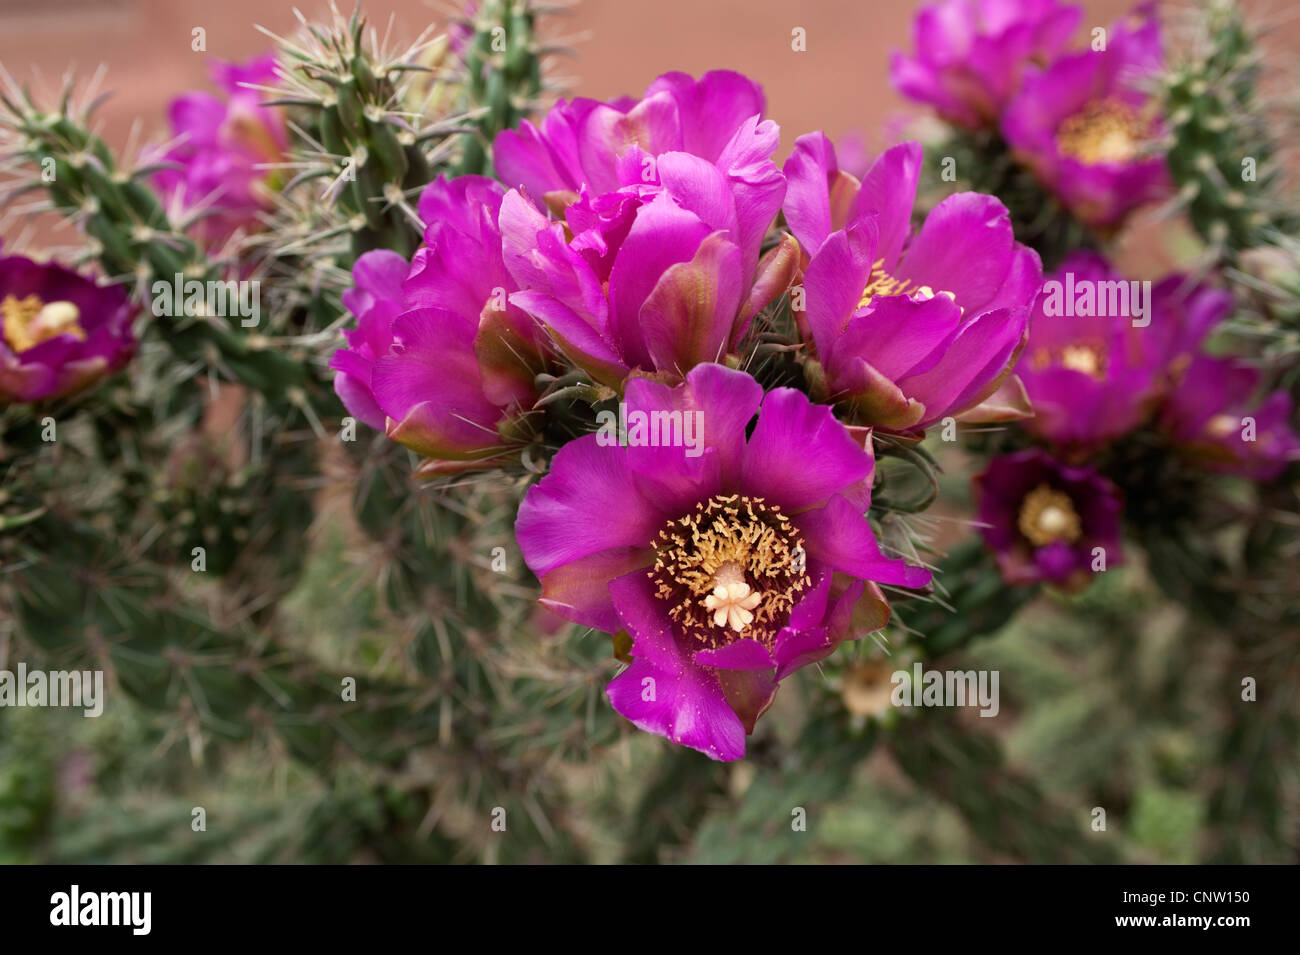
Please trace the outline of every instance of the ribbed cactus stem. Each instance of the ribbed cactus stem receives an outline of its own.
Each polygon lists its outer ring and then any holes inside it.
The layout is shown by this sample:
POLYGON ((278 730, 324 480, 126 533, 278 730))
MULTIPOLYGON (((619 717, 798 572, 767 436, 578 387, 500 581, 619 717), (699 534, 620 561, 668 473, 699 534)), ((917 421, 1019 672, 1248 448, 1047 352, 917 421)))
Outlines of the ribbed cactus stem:
POLYGON ((1264 67, 1258 47, 1259 31, 1236 3, 1225 0, 1202 0, 1188 17, 1190 34, 1185 53, 1159 79, 1169 139, 1168 162, 1180 199, 1198 233, 1231 261, 1243 249, 1275 242, 1275 236, 1293 233, 1297 218, 1279 191, 1281 180, 1274 124, 1279 114, 1264 101, 1261 84, 1264 67))
MULTIPOLYGON (((7 157, 26 164, 26 171, 8 196, 35 188, 44 188, 54 209, 81 226, 92 239, 96 256, 107 276, 134 283, 140 303, 148 307, 155 282, 172 286, 179 274, 183 280, 216 281, 222 277, 223 261, 197 245, 178 224, 171 221, 162 201, 145 182, 150 167, 127 168, 119 164, 103 140, 89 129, 89 111, 74 116, 67 101, 56 111, 42 111, 29 98, 10 89, 0 113, 0 143, 7 157)), ((237 316, 178 316, 150 322, 147 328, 158 334, 180 360, 208 365, 216 377, 240 381, 268 395, 280 395, 293 386, 303 387, 307 381, 303 365, 272 349, 242 326, 237 316)))
POLYGON ((471 24, 473 31, 464 51, 465 87, 468 109, 476 111, 475 132, 464 137, 458 171, 463 174, 491 175, 490 146, 497 133, 516 126, 527 115, 543 89, 541 59, 536 32, 537 19, 536 4, 526 0, 488 0, 480 4, 471 24))

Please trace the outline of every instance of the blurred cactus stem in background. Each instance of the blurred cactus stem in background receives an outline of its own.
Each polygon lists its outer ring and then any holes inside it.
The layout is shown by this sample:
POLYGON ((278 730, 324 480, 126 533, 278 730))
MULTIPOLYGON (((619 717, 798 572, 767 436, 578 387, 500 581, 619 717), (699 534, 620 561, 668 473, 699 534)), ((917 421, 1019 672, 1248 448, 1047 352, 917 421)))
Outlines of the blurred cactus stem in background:
POLYGON ((1282 165, 1277 146, 1280 132, 1295 132, 1297 102, 1294 89, 1285 91, 1286 102, 1271 101, 1262 84, 1268 81, 1259 42, 1264 26, 1249 20, 1238 5, 1224 0, 1206 0, 1182 14, 1181 56, 1174 59, 1158 81, 1169 126, 1168 159, 1171 174, 1179 188, 1179 197, 1199 235, 1233 262, 1244 249, 1276 244, 1279 237, 1293 234, 1298 224, 1294 211, 1281 197, 1282 165))

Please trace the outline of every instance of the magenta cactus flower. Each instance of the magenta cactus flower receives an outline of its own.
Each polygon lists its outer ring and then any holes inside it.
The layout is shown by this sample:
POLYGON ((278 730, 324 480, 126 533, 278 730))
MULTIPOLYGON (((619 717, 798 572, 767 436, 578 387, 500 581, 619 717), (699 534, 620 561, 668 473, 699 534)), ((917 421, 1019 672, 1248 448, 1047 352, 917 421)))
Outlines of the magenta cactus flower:
POLYGON ((890 57, 890 76, 895 87, 905 96, 933 107, 942 118, 957 126, 972 129, 995 125, 1005 104, 1017 93, 1026 65, 1050 62, 1062 51, 1082 16, 1079 7, 1060 4, 1057 0, 946 0, 922 6, 913 22, 916 56, 908 57, 896 50, 890 57))
POLYGON ((38 263, 22 256, 0 256, 0 405, 50 401, 78 393, 121 368, 134 353, 136 343, 131 328, 135 312, 121 286, 98 286, 92 281, 56 264, 38 263))
POLYGON ((1081 221, 1103 230, 1118 227, 1133 208, 1168 196, 1173 191, 1164 155, 1151 153, 1150 145, 1159 135, 1159 120, 1152 112, 1154 104, 1146 84, 1161 67, 1161 39, 1159 25, 1143 6, 1137 15, 1110 28, 1105 47, 1063 56, 1043 70, 1032 70, 1026 74, 1020 93, 1007 105, 1000 127, 1010 148, 1081 221))
POLYGON ((261 189, 272 173, 258 166, 279 161, 288 147, 283 117, 274 109, 259 105, 265 94, 241 84, 271 85, 275 80, 275 57, 266 55, 242 64, 218 61, 212 71, 214 83, 223 91, 224 97, 200 91, 185 93, 172 101, 168 110, 173 135, 180 138, 167 152, 151 160, 175 165, 158 171, 152 179, 168 200, 186 210, 197 208, 207 211, 195 225, 195 234, 208 245, 218 244, 238 230, 251 231, 259 228, 258 215, 271 207, 261 189))
POLYGON ((398 254, 380 249, 361 256, 354 267, 355 286, 344 294, 344 303, 358 318, 358 328, 344 333, 348 343, 331 358, 338 394, 351 414, 429 459, 421 470, 429 474, 491 465, 528 438, 523 422, 535 402, 534 377, 546 368, 552 354, 540 327, 508 300, 517 289, 504 265, 497 222, 505 189, 484 177, 465 176, 449 181, 440 178, 423 192, 418 209, 427 226, 424 242, 409 265, 398 254))
POLYGON ((1121 536, 1122 503, 1119 491, 1111 482, 1090 468, 1066 466, 1041 449, 1031 449, 992 459, 985 471, 974 479, 978 519, 984 539, 995 554, 1000 571, 1008 582, 1016 585, 1046 582, 1070 590, 1086 588, 1095 573, 1122 563, 1121 536))
POLYGON ((342 293, 343 304, 358 320, 356 328, 342 330, 348 346, 335 351, 329 365, 336 370, 335 389, 350 414, 376 430, 385 430, 387 418, 374 396, 372 376, 375 362, 388 352, 393 343, 393 322, 404 309, 403 286, 411 264, 399 254, 388 250, 374 250, 359 257, 353 267, 353 286, 342 293))
POLYGON ((1186 456, 1205 469, 1265 481, 1275 480, 1291 461, 1300 460, 1300 439, 1291 427, 1292 399, 1284 389, 1273 391, 1256 404, 1251 401, 1260 391, 1261 371, 1239 360, 1223 359, 1202 355, 1191 362, 1163 406, 1157 422, 1186 456))
POLYGON ((994 196, 965 192, 948 197, 932 210, 918 232, 912 236, 911 216, 922 159, 920 144, 906 143, 887 150, 873 164, 861 183, 838 168, 833 147, 822 133, 801 137, 784 168, 789 185, 784 215, 808 260, 803 280, 806 312, 795 314, 823 372, 828 399, 846 408, 856 423, 896 432, 915 433, 946 417, 969 412, 994 393, 1007 377, 1026 336, 1030 308, 1043 280, 1037 253, 1015 241, 1007 209, 994 196))
MULTIPOLYGON (((634 369, 676 382, 695 364, 718 361, 741 344, 755 313, 786 289, 796 267, 794 243, 788 239, 760 260, 761 243, 785 195, 785 179, 771 157, 779 142, 779 129, 756 114, 740 118, 728 138, 719 139, 714 123, 697 127, 710 96, 717 93, 719 117, 761 108, 761 93, 735 74, 709 74, 696 84, 674 74, 656 81, 643 104, 659 104, 650 115, 668 125, 642 138, 611 139, 607 130, 578 151, 590 160, 562 183, 577 190, 558 206, 564 222, 553 221, 527 197, 541 190, 554 197, 558 191, 538 179, 505 197, 500 218, 507 266, 520 288, 510 301, 543 324, 559 350, 594 379, 618 391, 634 369)), ((611 107, 599 107, 606 119, 625 116, 611 107)))
MULTIPOLYGON (((760 85, 732 71, 711 71, 696 80, 684 73, 666 73, 653 81, 640 99, 625 98, 609 103, 584 98, 560 102, 547 113, 539 127, 526 119, 517 130, 505 130, 496 136, 492 160, 498 176, 507 186, 522 188, 530 198, 557 211, 576 199, 584 187, 593 194, 612 192, 622 187, 656 182, 656 158, 666 153, 686 153, 726 170, 737 154, 733 141, 747 129, 750 137, 758 127, 766 138, 775 125, 761 122, 766 102, 760 85)), ((767 157, 777 147, 772 141, 767 157)))
MULTIPOLYGON (((866 135, 859 130, 839 136, 834 147, 839 169, 852 176, 860 182, 869 170, 874 160, 866 135)), ((895 141, 900 137, 895 137, 895 141)))
POLYGON ((1188 368, 1208 332, 1229 313, 1232 297, 1226 292, 1190 283, 1184 276, 1173 276, 1155 285, 1126 280, 1101 255, 1080 251, 1071 254, 1048 280, 1034 307, 1027 348, 1016 370, 1036 414, 1023 423, 1034 436, 1072 453, 1086 454, 1142 425, 1173 378, 1188 368))
POLYGON ((767 392, 747 374, 714 364, 700 364, 676 388, 641 377, 631 379, 626 392, 627 416, 645 415, 653 434, 628 430, 624 443, 589 434, 562 447, 545 477, 527 492, 515 528, 523 556, 542 583, 544 605, 572 622, 631 637, 631 663, 606 689, 613 707, 640 728, 725 761, 744 756, 745 739, 787 675, 832 653, 838 644, 884 626, 889 610, 878 584, 923 587, 930 573, 882 554, 866 516, 874 466, 870 445, 852 437, 827 407, 814 405, 801 393, 784 387, 767 392))

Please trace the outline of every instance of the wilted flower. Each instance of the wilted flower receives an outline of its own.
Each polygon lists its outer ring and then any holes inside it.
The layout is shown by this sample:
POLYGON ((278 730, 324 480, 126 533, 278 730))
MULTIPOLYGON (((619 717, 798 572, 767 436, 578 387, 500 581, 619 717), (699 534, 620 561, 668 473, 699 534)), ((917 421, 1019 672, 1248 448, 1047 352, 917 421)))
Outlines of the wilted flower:
POLYGON ((134 312, 122 287, 102 287, 72 271, 54 264, 42 264, 17 255, 0 258, 0 404, 33 402, 61 398, 80 391, 122 367, 135 351, 135 341, 131 328, 134 312))
POLYGON ((1201 355, 1192 362, 1162 408, 1158 422, 1188 456, 1203 468, 1268 481, 1278 477, 1290 461, 1300 460, 1300 439, 1291 428, 1292 399, 1284 389, 1274 391, 1257 404, 1252 403, 1261 388, 1261 371, 1241 361, 1201 355))
POLYGON ((697 365, 675 389, 645 378, 632 378, 626 392, 627 415, 645 414, 656 438, 609 444, 593 434, 566 444, 553 459, 550 473, 528 491, 515 527, 524 559, 542 581, 544 604, 575 623, 631 637, 631 664, 607 688, 613 707, 641 728, 727 761, 744 755, 745 739, 786 675, 831 653, 839 643, 880 628, 889 616, 878 583, 917 587, 929 582, 928 571, 882 556, 867 518, 874 457, 824 408, 793 389, 764 390, 749 375, 714 364, 697 365), (667 438, 690 426, 701 439, 688 448, 667 438))
POLYGON ((1223 291, 1193 284, 1182 276, 1173 276, 1155 285, 1125 280, 1101 255, 1079 251, 1068 256, 1057 273, 1050 277, 1035 305, 1027 348, 1016 369, 1036 414, 1024 424, 1031 433, 1059 447, 1086 452, 1131 431, 1144 422, 1170 381, 1188 368, 1209 330, 1228 314, 1232 297, 1223 291))
POLYGON ((270 172, 257 166, 279 161, 288 147, 284 121, 278 110, 259 105, 265 94, 240 84, 271 85, 275 80, 275 58, 268 55, 240 64, 218 61, 212 69, 213 81, 225 94, 224 98, 202 91, 189 92, 174 99, 168 108, 172 133, 181 140, 162 155, 151 160, 176 164, 176 168, 161 169, 153 177, 160 190, 183 209, 211 210, 200 218, 194 230, 207 244, 217 244, 239 229, 254 229, 259 214, 270 207, 268 199, 261 193, 262 184, 270 178, 270 172))
POLYGON ((1133 208, 1168 195, 1172 188, 1164 156, 1150 153, 1149 146, 1160 130, 1150 92, 1142 87, 1161 67, 1160 25, 1142 7, 1138 15, 1111 28, 1104 47, 1063 56, 1044 70, 1027 72, 1020 93, 1007 107, 1002 119, 1002 133, 1012 149, 1079 219, 1095 227, 1117 227, 1133 208))
POLYGON ((525 190, 507 195, 500 214, 507 265, 521 289, 510 300, 544 324, 562 352, 596 380, 617 390, 635 368, 676 381, 697 363, 717 361, 739 346, 755 313, 787 288, 795 266, 794 242, 781 243, 760 261, 760 246, 785 194, 785 181, 771 157, 780 140, 776 124, 761 120, 762 94, 756 85, 734 73, 710 73, 697 82, 679 73, 656 80, 640 103, 617 106, 581 101, 555 108, 538 129, 502 133, 495 144, 498 167, 507 184, 521 181, 525 190), (529 200, 543 195, 562 222, 553 221, 529 200))
POLYGON ((1048 62, 1061 52, 1082 15, 1079 7, 1062 5, 1055 0, 946 0, 940 3, 923 5, 913 21, 916 55, 910 58, 896 50, 891 56, 890 77, 897 90, 912 99, 929 104, 946 120, 956 125, 973 129, 995 124, 1004 105, 1017 92, 1026 64, 1048 62))
POLYGON ((855 722, 864 722, 868 719, 883 719, 894 712, 892 699, 895 687, 892 676, 900 667, 889 660, 873 659, 864 659, 856 662, 845 670, 840 682, 840 696, 844 706, 855 722))
POLYGON ((1007 581, 1016 585, 1045 581, 1071 590, 1085 587, 1095 573, 1121 563, 1121 502, 1119 492, 1110 481, 1089 468, 1066 466, 1041 449, 1032 449, 992 459, 985 471, 974 479, 981 531, 1007 581))
POLYGON ((917 235, 911 236, 911 216, 922 159, 920 144, 904 143, 881 154, 861 182, 838 168, 833 147, 822 133, 801 136, 785 168, 789 189, 783 212, 808 261, 804 277, 806 314, 795 313, 806 336, 812 339, 830 400, 849 408, 857 423, 900 432, 916 432, 943 418, 969 412, 998 389, 1024 342, 1031 304, 1042 283, 1038 254, 1015 241, 1007 210, 996 197, 963 192, 944 199, 931 211, 917 235))
POLYGON ((349 346, 335 352, 330 365, 337 370, 336 389, 350 413, 427 458, 423 473, 481 467, 515 448, 529 436, 524 421, 535 399, 534 377, 546 367, 550 355, 537 324, 509 302, 509 293, 517 289, 502 261, 501 238, 496 223, 504 190, 498 183, 478 176, 462 176, 450 181, 440 179, 426 189, 419 202, 420 217, 428 223, 424 242, 409 266, 398 254, 381 249, 361 255, 354 268, 355 287, 344 293, 344 304, 359 318, 356 331, 344 331, 349 346))

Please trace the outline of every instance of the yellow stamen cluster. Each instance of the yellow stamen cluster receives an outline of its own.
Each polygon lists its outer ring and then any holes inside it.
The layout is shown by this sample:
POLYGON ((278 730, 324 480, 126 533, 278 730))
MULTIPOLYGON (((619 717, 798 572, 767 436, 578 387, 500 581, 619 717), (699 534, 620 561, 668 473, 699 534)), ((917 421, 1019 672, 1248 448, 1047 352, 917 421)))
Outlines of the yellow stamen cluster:
POLYGON ((911 280, 897 279, 884 270, 884 258, 875 262, 859 303, 858 308, 866 307, 875 296, 889 296, 904 295, 925 300, 932 298, 937 294, 945 295, 955 301, 955 294, 948 291, 936 291, 928 285, 917 285, 911 280))
POLYGON ((649 574, 659 598, 670 604, 669 614, 685 634, 710 649, 723 646, 735 639, 754 638, 770 648, 799 595, 812 584, 806 572, 806 559, 798 529, 778 506, 738 494, 712 498, 697 505, 694 512, 668 523, 655 541, 656 561, 649 574))
POLYGON ((1056 136, 1058 147, 1061 153, 1089 164, 1131 161, 1137 154, 1148 133, 1146 124, 1128 105, 1116 100, 1096 100, 1088 103, 1077 113, 1065 119, 1057 129, 1056 136))
POLYGON ((1081 521, 1068 494, 1043 484, 1027 494, 1022 503, 1018 519, 1018 529, 1035 547, 1043 547, 1056 541, 1075 542, 1082 534, 1081 521))
POLYGON ((62 334, 69 334, 80 340, 85 340, 86 334, 79 323, 80 314, 76 304, 66 301, 45 303, 34 293, 20 299, 12 295, 6 295, 0 302, 0 316, 4 341, 16 353, 22 353, 50 339, 62 334))
POLYGON ((1099 381, 1105 380, 1108 361, 1108 350, 1104 345, 1079 343, 1067 346, 1055 352, 1042 347, 1034 352, 1030 364, 1035 371, 1043 371, 1055 361, 1064 367, 1081 372, 1099 381))
MULTIPOLYGON (((955 302, 955 293, 941 289, 937 294, 934 289, 927 285, 916 285, 911 280, 897 279, 884 270, 884 258, 875 261, 857 309, 866 308, 877 295, 883 297, 905 295, 915 299, 926 300, 934 298, 936 294, 945 295, 955 302)), ((845 321, 843 329, 847 329, 850 320, 845 321)), ((964 315, 964 307, 960 310, 964 315)))
POLYGON ((1069 368, 1099 379, 1104 377, 1104 360, 1098 349, 1082 345, 1075 345, 1064 348, 1061 355, 1061 362, 1064 367, 1069 368))
POLYGON ((1215 439, 1223 439, 1239 431, 1242 427, 1242 421, 1240 417, 1224 413, 1213 416, 1205 425, 1204 432, 1208 437, 1215 439))

